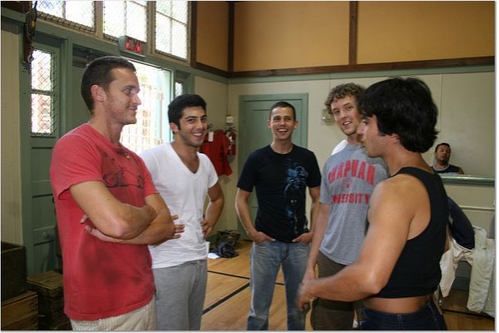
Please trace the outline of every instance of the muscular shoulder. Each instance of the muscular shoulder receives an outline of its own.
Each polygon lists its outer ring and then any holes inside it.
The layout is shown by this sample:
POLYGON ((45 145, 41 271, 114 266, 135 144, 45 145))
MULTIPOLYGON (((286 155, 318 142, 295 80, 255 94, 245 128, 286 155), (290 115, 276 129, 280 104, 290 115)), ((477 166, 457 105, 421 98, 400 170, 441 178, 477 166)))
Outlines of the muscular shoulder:
POLYGON ((399 213, 402 215, 413 214, 417 208, 419 203, 423 198, 427 198, 424 186, 419 180, 414 177, 405 174, 401 174, 394 177, 386 179, 378 184, 374 189, 371 200, 371 206, 376 206, 384 210, 388 210, 394 213, 399 213))

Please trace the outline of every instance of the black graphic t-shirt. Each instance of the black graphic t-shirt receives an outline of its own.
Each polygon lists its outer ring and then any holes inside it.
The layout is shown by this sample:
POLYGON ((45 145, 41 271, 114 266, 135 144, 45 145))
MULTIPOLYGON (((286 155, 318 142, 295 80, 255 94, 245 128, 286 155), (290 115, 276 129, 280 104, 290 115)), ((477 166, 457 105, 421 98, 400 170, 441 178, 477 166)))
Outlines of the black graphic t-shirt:
POLYGON ((307 188, 320 186, 321 180, 320 170, 314 153, 304 148, 294 145, 292 151, 287 154, 280 154, 273 151, 269 145, 251 153, 246 162, 241 173, 237 186, 243 190, 250 192, 255 188, 258 202, 258 211, 255 220, 255 226, 257 230, 265 233, 269 236, 283 242, 290 242, 299 235, 308 231, 308 221, 306 211, 306 198, 307 188))

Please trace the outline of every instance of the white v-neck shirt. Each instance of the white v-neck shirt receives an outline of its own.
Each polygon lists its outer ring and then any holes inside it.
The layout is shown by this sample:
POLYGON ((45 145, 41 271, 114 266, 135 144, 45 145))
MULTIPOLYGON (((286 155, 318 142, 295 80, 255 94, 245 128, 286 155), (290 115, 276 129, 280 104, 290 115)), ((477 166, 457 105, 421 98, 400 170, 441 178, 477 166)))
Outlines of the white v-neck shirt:
POLYGON ((173 222, 185 224, 185 230, 179 239, 169 240, 157 246, 149 246, 153 261, 153 268, 161 268, 175 266, 192 260, 207 259, 207 249, 201 226, 208 189, 215 185, 218 179, 214 166, 206 155, 198 153, 200 162, 197 172, 191 172, 176 153, 170 143, 165 143, 140 154, 151 174, 155 186, 167 204, 172 215, 179 215, 178 219, 173 222))

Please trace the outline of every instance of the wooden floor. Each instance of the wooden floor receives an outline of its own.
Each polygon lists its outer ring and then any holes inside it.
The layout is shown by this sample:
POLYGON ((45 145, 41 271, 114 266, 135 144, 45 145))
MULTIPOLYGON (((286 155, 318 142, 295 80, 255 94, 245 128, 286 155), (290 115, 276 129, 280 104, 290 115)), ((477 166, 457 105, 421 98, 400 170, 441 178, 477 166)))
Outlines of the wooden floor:
MULTIPOLYGON (((228 330, 233 331, 246 330, 246 322, 250 304, 250 297, 249 280, 250 274, 249 259, 250 241, 241 241, 241 245, 237 249, 239 256, 234 258, 208 259, 208 284, 201 330, 208 331, 228 330)), ((443 300, 444 316, 449 330, 495 330, 495 319, 489 316, 471 313, 466 308, 467 292, 452 290, 449 296, 443 300)), ((270 311, 269 330, 283 331, 287 330, 286 323, 286 310, 283 279, 280 273, 277 280, 272 305, 270 311)), ((306 330, 312 330, 308 319, 306 330)))

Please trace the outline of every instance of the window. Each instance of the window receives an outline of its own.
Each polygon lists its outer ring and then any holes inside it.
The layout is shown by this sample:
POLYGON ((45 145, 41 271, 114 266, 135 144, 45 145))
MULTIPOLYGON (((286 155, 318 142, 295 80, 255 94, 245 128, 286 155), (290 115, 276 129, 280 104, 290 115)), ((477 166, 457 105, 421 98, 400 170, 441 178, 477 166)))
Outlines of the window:
POLYGON ((141 90, 139 94, 142 103, 139 107, 137 113, 137 123, 133 125, 124 126, 121 136, 120 142, 125 146, 135 152, 140 153, 164 142, 168 142, 172 139, 168 120, 167 109, 171 99, 169 92, 172 91, 171 86, 171 79, 172 75, 169 71, 139 63, 132 61, 136 68, 141 90))
POLYGON ((82 30, 95 30, 94 13, 95 9, 93 1, 39 1, 37 9, 41 12, 40 16, 46 19, 71 26, 76 26, 71 23, 76 23, 82 27, 88 28, 82 30), (47 14, 49 15, 43 15, 43 13, 47 14))
POLYGON ((37 49, 33 51, 33 60, 31 66, 31 134, 37 136, 46 136, 53 135, 55 130, 55 104, 56 98, 55 87, 54 54, 37 49))
POLYGON ((147 1, 103 1, 103 8, 104 34, 117 38, 125 35, 142 41, 147 42, 147 1))
POLYGON ((176 81, 175 83, 175 87, 174 96, 176 97, 184 94, 185 89, 184 84, 183 82, 176 81))
POLYGON ((34 2, 40 14, 40 18, 54 22, 65 27, 92 32, 96 38, 115 40, 124 35, 146 42, 153 43, 154 52, 186 61, 188 57, 189 43, 189 1, 141 1, 137 0, 131 1, 45 1, 34 2), (152 18, 148 13, 154 13, 152 18), (95 13, 102 13, 100 16, 95 13))
POLYGON ((188 21, 188 1, 156 1, 156 12, 155 41, 156 50, 160 52, 166 53, 182 59, 187 59, 188 21))

